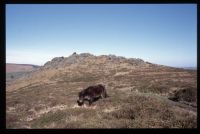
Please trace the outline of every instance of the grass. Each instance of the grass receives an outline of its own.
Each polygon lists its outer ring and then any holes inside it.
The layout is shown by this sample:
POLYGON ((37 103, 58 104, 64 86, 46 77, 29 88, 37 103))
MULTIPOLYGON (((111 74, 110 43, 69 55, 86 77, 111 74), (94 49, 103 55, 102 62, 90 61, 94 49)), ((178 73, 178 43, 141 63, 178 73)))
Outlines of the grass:
MULTIPOLYGON (((196 89, 194 73, 185 73, 185 76, 176 75, 176 71, 180 74, 181 70, 170 69, 172 70, 157 70, 152 68, 152 70, 135 70, 127 74, 115 76, 115 72, 111 70, 110 76, 103 74, 94 74, 82 71, 79 75, 75 73, 67 74, 63 72, 58 75, 51 75, 51 80, 54 84, 39 82, 35 84, 29 82, 19 89, 13 92, 6 92, 6 128, 22 128, 25 126, 32 128, 197 128, 197 117, 196 112, 192 111, 192 113, 186 104, 187 109, 174 104, 179 104, 180 102, 170 103, 173 102, 167 99, 167 95, 170 91, 172 87, 176 87, 178 91, 173 93, 174 96, 178 96, 181 101, 192 102, 196 103, 196 89), (99 84, 100 83, 105 84, 109 97, 104 99, 100 99, 91 105, 97 108, 73 108, 76 103, 79 91, 84 88, 91 85, 99 84), (67 106, 64 110, 58 108, 53 110, 53 108, 61 105, 67 106), (51 109, 46 113, 40 113, 47 108, 51 109), (27 121, 28 116, 33 117, 33 120, 27 121), (126 90, 130 88, 132 90, 126 90)), ((130 71, 121 67, 120 71, 130 71)))
MULTIPOLYGON (((160 128, 169 128, 173 127, 177 128, 181 128, 187 125, 187 126, 192 128, 196 127, 197 122, 196 121, 195 116, 186 116, 189 118, 185 118, 185 115, 189 115, 188 111, 187 113, 183 112, 179 118, 175 118, 179 115, 171 109, 171 106, 166 103, 159 100, 153 97, 147 97, 138 95, 136 96, 132 96, 124 100, 125 101, 129 103, 130 104, 124 105, 123 105, 121 109, 112 112, 107 114, 104 114, 103 118, 106 119, 111 120, 114 122, 118 122, 118 120, 126 120, 126 128, 132 127, 135 128, 141 127, 142 128, 156 127, 160 128)), ((114 126, 118 128, 120 126, 114 126)))
POLYGON ((14 115, 16 114, 7 114, 6 119, 6 128, 15 128, 19 125, 17 125, 17 121, 19 120, 17 116, 14 115))
POLYGON ((41 117, 33 122, 32 127, 33 128, 39 128, 44 127, 44 126, 49 124, 53 122, 57 122, 61 123, 64 122, 64 118, 65 119, 67 115, 66 112, 62 111, 56 111, 58 112, 53 113, 55 112, 50 112, 46 114, 45 114, 41 117))
MULTIPOLYGON (((161 100, 152 94, 147 95, 142 93, 137 94, 136 92, 132 94, 127 97, 122 97, 124 96, 123 91, 116 91, 116 93, 112 96, 106 99, 102 99, 94 103, 93 106, 96 105, 97 107, 96 109, 80 108, 69 108, 62 110, 58 110, 54 112, 51 112, 44 114, 41 116, 28 123, 31 128, 150 128, 154 127, 161 128, 186 128, 184 127, 195 128, 196 126, 196 115, 190 115, 189 112, 181 112, 181 113, 174 111, 171 107, 171 105, 166 102, 161 100), (104 112, 104 109, 112 108, 113 107, 118 107, 114 111, 108 112, 104 112)), ((17 118, 14 120, 10 120, 12 119, 10 114, 8 114, 7 126, 12 128, 19 126, 25 123, 19 121, 20 118, 28 116, 28 111, 24 110, 18 108, 19 112, 19 118, 17 118), (18 124, 15 122, 20 122, 18 124)), ((40 109, 36 110, 38 112, 44 108, 40 107, 40 109)))
MULTIPOLYGON (((55 112, 50 112, 45 114, 39 118, 35 120, 32 121, 32 128, 38 128, 51 127, 49 126, 53 123, 57 124, 55 126, 55 128, 60 128, 61 126, 63 127, 70 126, 71 123, 73 125, 74 122, 84 122, 85 119, 85 123, 82 125, 87 125, 86 120, 88 123, 88 120, 93 120, 93 118, 96 112, 92 109, 83 109, 79 108, 81 109, 71 109, 59 110, 55 112), (93 115, 93 117, 90 116, 93 115)), ((79 126, 75 126, 73 127, 77 127, 79 126)), ((89 123, 91 123, 90 121, 89 123)))
POLYGON ((168 86, 163 85, 159 83, 154 83, 152 84, 148 82, 144 82, 140 87, 140 89, 138 89, 142 92, 147 93, 153 93, 158 94, 167 93, 169 91, 168 86))
POLYGON ((29 73, 30 72, 12 72, 10 73, 6 73, 6 83, 9 83, 25 75, 29 73))

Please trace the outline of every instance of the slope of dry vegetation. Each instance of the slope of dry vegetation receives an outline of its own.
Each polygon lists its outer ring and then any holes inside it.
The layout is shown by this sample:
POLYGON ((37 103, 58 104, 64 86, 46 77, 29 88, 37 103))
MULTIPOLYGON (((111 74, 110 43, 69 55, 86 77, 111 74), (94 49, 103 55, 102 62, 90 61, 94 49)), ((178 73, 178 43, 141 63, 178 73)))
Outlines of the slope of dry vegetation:
POLYGON ((91 55, 83 54, 81 55, 72 55, 69 59, 63 58, 54 59, 39 70, 34 72, 28 76, 19 79, 6 87, 6 127, 9 128, 196 128, 197 126, 196 92, 197 88, 196 81, 196 71, 179 69, 160 66, 144 62, 138 59, 129 60, 110 56, 101 56, 97 57, 91 55), (77 95, 80 90, 89 86, 99 84, 99 83, 104 84, 110 97, 96 101, 91 107, 78 107, 76 103, 77 95))
POLYGON ((11 82, 21 77, 30 73, 32 72, 30 71, 33 71, 39 68, 40 67, 36 65, 22 64, 18 64, 6 63, 6 84, 9 85, 10 83, 11 82))
POLYGON ((20 64, 6 63, 6 73, 19 72, 28 72, 34 70, 40 66, 35 65, 25 64, 20 64))

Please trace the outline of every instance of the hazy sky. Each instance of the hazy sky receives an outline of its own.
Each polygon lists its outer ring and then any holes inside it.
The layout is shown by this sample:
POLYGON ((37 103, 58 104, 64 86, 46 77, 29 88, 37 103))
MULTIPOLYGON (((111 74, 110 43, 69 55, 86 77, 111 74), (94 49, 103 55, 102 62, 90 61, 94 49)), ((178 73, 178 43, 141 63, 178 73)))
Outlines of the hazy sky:
POLYGON ((89 52, 95 55, 112 54, 119 56, 138 58, 154 63, 171 66, 197 66, 197 6, 194 4, 116 4, 68 4, 64 5, 56 4, 43 5, 37 4, 30 5, 24 4, 6 4, 6 63, 18 63, 42 65, 54 57, 69 56, 74 52, 81 53, 89 52))

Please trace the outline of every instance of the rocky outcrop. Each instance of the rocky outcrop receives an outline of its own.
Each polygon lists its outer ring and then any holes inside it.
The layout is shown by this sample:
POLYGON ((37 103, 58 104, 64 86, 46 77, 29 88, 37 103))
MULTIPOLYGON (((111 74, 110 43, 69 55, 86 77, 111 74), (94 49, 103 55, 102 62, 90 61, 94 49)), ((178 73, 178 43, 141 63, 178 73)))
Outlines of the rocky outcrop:
POLYGON ((70 66, 75 64, 78 65, 83 65, 81 64, 87 65, 91 65, 92 63, 97 65, 104 64, 104 67, 108 66, 117 65, 122 65, 126 64, 126 66, 143 67, 144 67, 150 64, 150 63, 145 62, 141 59, 137 58, 126 58, 121 56, 109 55, 104 55, 96 56, 89 53, 85 53, 77 54, 75 51, 73 54, 68 57, 58 57, 54 58, 43 65, 45 66, 41 67, 44 69, 56 68, 70 66))

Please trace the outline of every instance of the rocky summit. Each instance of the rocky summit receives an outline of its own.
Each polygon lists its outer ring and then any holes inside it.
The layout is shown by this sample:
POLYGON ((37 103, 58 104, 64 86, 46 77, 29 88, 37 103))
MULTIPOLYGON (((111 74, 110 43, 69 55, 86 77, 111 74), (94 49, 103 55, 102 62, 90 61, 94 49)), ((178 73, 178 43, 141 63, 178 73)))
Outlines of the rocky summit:
POLYGON ((75 53, 67 57, 56 57, 46 63, 42 66, 24 76, 14 80, 10 84, 6 86, 6 127, 9 128, 197 128, 197 72, 194 70, 175 68, 146 62, 141 59, 133 58, 128 58, 112 55, 102 55, 98 56, 88 53, 83 53, 79 54, 75 53), (104 84, 109 97, 97 101, 90 106, 86 105, 82 106, 77 105, 78 94, 81 90, 93 85, 104 84))
MULTIPOLYGON (((132 58, 128 59, 125 58, 120 56, 110 55, 106 56, 108 55, 95 56, 91 54, 87 53, 83 53, 79 54, 74 53, 68 57, 64 58, 65 57, 58 57, 54 58, 43 65, 45 66, 41 67, 46 69, 53 68, 59 68, 68 67, 71 65, 80 65, 78 66, 85 65, 94 65, 92 66, 99 65, 104 65, 104 67, 107 67, 110 65, 129 66, 136 67, 140 67, 149 66, 149 63, 147 63, 140 59, 136 59, 132 58)), ((108 68, 104 68, 106 69, 108 68)))

